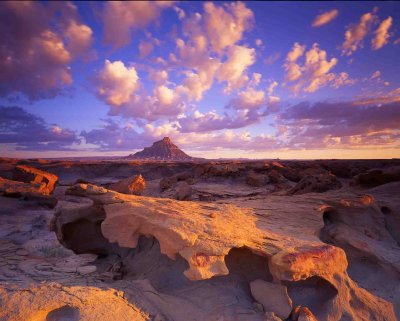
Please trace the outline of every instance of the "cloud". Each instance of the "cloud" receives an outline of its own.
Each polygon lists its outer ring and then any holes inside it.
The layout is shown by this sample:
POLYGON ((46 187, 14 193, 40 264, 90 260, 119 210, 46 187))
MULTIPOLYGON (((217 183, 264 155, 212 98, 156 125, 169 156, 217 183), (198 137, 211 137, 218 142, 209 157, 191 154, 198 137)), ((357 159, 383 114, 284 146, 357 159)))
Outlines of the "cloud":
POLYGON ((104 43, 111 45, 115 50, 130 43, 132 38, 132 33, 137 30, 145 27, 154 21, 158 19, 162 10, 173 5, 173 1, 109 1, 104 4, 103 12, 102 12, 104 43))
POLYGON ((72 77, 69 65, 77 58, 87 58, 93 39, 93 32, 88 26, 80 22, 76 8, 72 3, 66 2, 60 3, 22 2, 7 1, 0 3, 0 36, 1 40, 0 53, 0 94, 4 96, 15 96, 23 93, 28 99, 33 100, 53 97, 62 91, 64 87, 72 84, 72 77))
POLYGON ((292 83, 290 88, 296 95, 300 92, 312 93, 321 88, 328 85, 332 86, 334 88, 338 88, 345 85, 351 85, 355 83, 355 80, 350 78, 346 72, 343 72, 336 74, 330 71, 336 66, 338 59, 336 58, 327 59, 327 51, 320 49, 318 44, 315 42, 310 50, 306 51, 306 46, 295 43, 287 55, 285 62, 283 66, 286 71, 285 80, 286 83, 292 83), (298 61, 304 56, 304 61, 302 64, 298 61))
POLYGON ((226 92, 230 92, 234 89, 238 89, 242 87, 249 79, 245 72, 249 66, 255 63, 255 49, 236 45, 229 48, 227 55, 227 59, 220 67, 218 71, 217 78, 219 82, 225 81, 227 84, 225 88, 226 92))
POLYGON ((338 16, 339 12, 338 10, 334 9, 329 11, 328 11, 321 14, 317 16, 314 20, 312 24, 312 27, 319 27, 328 23, 335 19, 338 16))
POLYGON ((398 88, 388 92, 377 92, 375 88, 374 93, 363 97, 361 97, 354 102, 357 105, 372 105, 374 104, 379 105, 400 102, 400 87, 398 88))
POLYGON ((168 135, 178 146, 186 151, 217 151, 223 149, 233 150, 237 151, 239 149, 253 151, 268 150, 279 147, 280 143, 276 138, 271 135, 262 134, 254 136, 246 132, 236 133, 231 130, 213 133, 207 132, 182 132, 172 123, 166 123, 156 126, 147 123, 143 128, 136 128, 130 124, 118 122, 113 119, 105 119, 100 127, 92 130, 88 132, 84 131, 81 134, 88 143, 97 145, 100 150, 105 151, 122 151, 120 150, 134 151, 151 145, 154 141, 159 140, 168 135))
POLYGON ((375 36, 371 41, 371 45, 372 49, 377 50, 381 48, 388 43, 388 40, 390 36, 389 32, 388 32, 391 26, 393 21, 392 17, 388 17, 388 18, 381 22, 379 26, 375 32, 374 31, 375 36))
POLYGON ((375 14, 376 9, 372 12, 363 14, 360 19, 359 23, 348 27, 345 33, 345 40, 342 46, 342 55, 350 56, 354 52, 359 49, 363 47, 363 41, 369 32, 374 22, 376 22, 377 18, 375 14))
POLYGON ((213 49, 216 52, 220 52, 226 48, 236 44, 242 37, 244 32, 252 27, 254 16, 253 12, 242 2, 235 2, 225 5, 226 10, 221 6, 217 6, 210 2, 206 2, 204 5, 204 14, 205 28, 213 49))
POLYGON ((331 85, 333 88, 337 89, 343 86, 349 86, 353 85, 358 81, 355 79, 351 79, 348 73, 346 72, 341 72, 333 78, 331 85))
POLYGON ((123 62, 119 61, 111 62, 107 59, 103 68, 98 75, 95 81, 97 85, 97 95, 108 104, 114 106, 119 106, 130 101, 131 96, 139 87, 139 79, 135 67, 126 67, 123 62))
POLYGON ((400 131, 398 125, 400 118, 400 103, 396 102, 383 105, 374 104, 367 106, 361 106, 355 101, 348 102, 319 102, 314 104, 306 103, 301 103, 290 108, 280 115, 279 122, 288 128, 289 133, 287 133, 287 146, 291 148, 328 148, 351 147, 364 147, 370 145, 385 147, 399 146, 400 131))
POLYGON ((0 143, 12 146, 17 150, 70 150, 69 145, 80 142, 75 132, 68 129, 65 129, 55 124, 51 125, 46 123, 41 117, 32 114, 17 106, 0 106, 0 143))
MULTIPOLYGON (((211 111, 203 113, 197 110, 193 113, 189 115, 185 115, 178 120, 178 125, 180 132, 207 132, 225 129, 236 129, 245 127, 259 122, 270 112, 271 108, 276 106, 279 101, 279 97, 269 96, 266 95, 265 91, 255 88, 260 83, 256 81, 254 84, 249 86, 245 89, 237 93, 235 97, 231 99, 225 107, 226 112, 221 115, 215 111, 211 111)), ((255 79, 259 78, 256 74, 255 79)))

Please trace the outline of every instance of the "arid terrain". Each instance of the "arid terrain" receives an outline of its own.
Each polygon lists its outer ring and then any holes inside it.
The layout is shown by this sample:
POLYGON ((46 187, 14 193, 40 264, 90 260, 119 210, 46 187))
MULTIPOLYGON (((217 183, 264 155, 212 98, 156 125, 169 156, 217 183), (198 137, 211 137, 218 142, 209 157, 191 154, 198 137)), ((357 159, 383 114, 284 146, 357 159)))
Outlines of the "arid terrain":
POLYGON ((181 162, 135 160, 128 159, 80 160, 0 159, 0 321, 152 320, 156 321, 311 320, 369 320, 396 321, 400 316, 400 160, 230 161, 197 160, 181 162))

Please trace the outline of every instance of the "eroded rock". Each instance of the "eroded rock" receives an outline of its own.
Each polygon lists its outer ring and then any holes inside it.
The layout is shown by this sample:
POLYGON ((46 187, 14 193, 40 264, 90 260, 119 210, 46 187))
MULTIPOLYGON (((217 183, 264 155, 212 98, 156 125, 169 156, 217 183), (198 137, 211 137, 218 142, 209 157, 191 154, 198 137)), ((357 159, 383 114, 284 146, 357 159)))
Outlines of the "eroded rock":
POLYGON ((24 165, 19 165, 14 168, 13 174, 13 180, 27 183, 38 184, 38 191, 42 194, 47 195, 51 194, 54 190, 55 186, 58 181, 58 177, 55 175, 38 169, 30 166, 24 165))
POLYGON ((121 193, 132 195, 141 195, 146 185, 144 178, 140 175, 135 175, 130 177, 129 177, 120 181, 109 185, 108 189, 121 193))

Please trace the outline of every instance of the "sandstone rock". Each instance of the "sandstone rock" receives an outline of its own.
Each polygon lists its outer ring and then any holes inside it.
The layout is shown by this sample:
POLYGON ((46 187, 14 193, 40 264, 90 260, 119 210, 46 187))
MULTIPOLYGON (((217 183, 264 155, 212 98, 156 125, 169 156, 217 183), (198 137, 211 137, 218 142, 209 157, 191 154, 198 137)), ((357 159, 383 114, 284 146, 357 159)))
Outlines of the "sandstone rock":
POLYGON ((292 305, 291 299, 289 298, 286 287, 282 285, 268 282, 258 279, 251 282, 250 285, 251 292, 254 299, 263 305, 265 311, 274 312, 278 317, 282 318, 286 318, 290 314, 292 305))
POLYGON ((301 179, 300 182, 289 191, 289 194, 303 194, 313 192, 322 193, 334 189, 340 189, 342 186, 341 182, 333 174, 327 173, 323 173, 325 174, 321 174, 310 176, 306 176, 301 179))
MULTIPOLYGON (((236 269, 229 257, 234 249, 246 249, 255 256, 265 260, 263 269, 258 270, 256 276, 248 281, 260 278, 273 282, 284 283, 293 302, 299 301, 311 309, 320 320, 325 320, 328 314, 330 320, 340 321, 343 315, 362 315, 364 319, 396 320, 390 297, 381 299, 377 293, 372 294, 358 286, 348 275, 348 263, 344 251, 338 247, 322 243, 318 236, 324 233, 324 222, 336 222, 339 227, 345 225, 335 219, 334 209, 339 207, 339 213, 343 212, 343 223, 356 225, 356 220, 346 221, 346 217, 350 218, 349 213, 362 212, 369 208, 375 208, 376 212, 383 216, 373 197, 358 197, 343 190, 322 194, 282 196, 254 197, 241 197, 231 200, 211 203, 179 202, 172 199, 163 199, 121 194, 91 185, 80 184, 70 189, 68 193, 94 200, 92 205, 82 212, 93 211, 95 217, 103 215, 100 221, 100 234, 110 242, 139 251, 143 248, 139 241, 140 236, 153 237, 158 240, 161 252, 176 262, 181 269, 175 272, 175 277, 189 265, 184 274, 189 280, 212 280, 214 289, 219 275, 226 275, 236 269)), ((394 269, 398 263, 397 249, 388 250, 386 240, 390 237, 370 229, 365 233, 382 239, 376 243, 372 238, 367 244, 364 239, 355 240, 353 247, 361 248, 367 246, 370 254, 374 254, 377 262, 394 269)), ((77 223, 83 214, 76 215, 76 210, 67 212, 62 209, 56 220, 57 229, 63 230, 63 216, 69 217, 68 223, 77 223)), ((70 239, 82 237, 69 233, 64 240, 76 246, 70 239)), ((156 284, 166 277, 154 276, 156 284)), ((366 226, 361 219, 359 228, 361 232, 366 226)), ((129 274, 130 265, 126 264, 123 269, 129 274)), ((245 275, 254 276, 250 270, 245 270, 245 275)), ((188 285, 184 280, 178 279, 177 283, 188 285)), ((154 263, 150 255, 149 260, 159 267, 164 265, 154 263)), ((149 277, 150 272, 144 271, 143 276, 149 277)), ((349 248, 346 243, 342 243, 345 250, 349 248)), ((138 260, 140 255, 136 254, 133 260, 138 260)), ((174 289, 176 294, 183 288, 174 289)), ((166 260, 164 264, 175 265, 166 260)), ((339 239, 331 237, 335 243, 339 239)), ((253 267, 253 262, 246 267, 253 267)), ((394 280, 390 283, 397 284, 394 280)))
POLYGON ((189 199, 192 193, 192 189, 190 185, 183 181, 181 182, 179 182, 176 188, 177 192, 176 193, 176 199, 179 200, 185 200, 189 199))
POLYGON ((39 184, 40 186, 38 189, 40 193, 47 195, 51 194, 54 190, 55 186, 58 181, 58 177, 55 175, 35 168, 30 166, 24 165, 19 165, 15 167, 13 174, 13 180, 19 181, 27 183, 39 184))
POLYGON ((54 208, 57 204, 57 199, 46 194, 42 194, 41 184, 35 183, 27 183, 5 179, 0 177, 0 193, 7 197, 14 197, 24 199, 22 200, 30 201, 36 205, 45 207, 54 208))
POLYGON ((13 287, 11 289, 0 287, 0 302, 2 302, 2 307, 0 310, 0 320, 16 321, 27 320, 37 320, 58 321, 62 320, 75 321, 81 320, 94 321, 99 321, 118 320, 125 321, 134 320, 143 321, 149 319, 138 308, 128 301, 115 289, 106 287, 102 288, 90 286, 64 286, 54 283, 48 284, 32 285, 26 289, 13 287))
POLYGON ((252 171, 253 172, 248 173, 245 179, 246 182, 249 186, 258 187, 264 186, 267 182, 268 178, 267 176, 262 174, 258 174, 252 171))
POLYGON ((112 184, 108 186, 109 189, 120 193, 137 195, 141 195, 146 185, 144 178, 140 175, 136 175, 129 177, 118 182, 112 184))

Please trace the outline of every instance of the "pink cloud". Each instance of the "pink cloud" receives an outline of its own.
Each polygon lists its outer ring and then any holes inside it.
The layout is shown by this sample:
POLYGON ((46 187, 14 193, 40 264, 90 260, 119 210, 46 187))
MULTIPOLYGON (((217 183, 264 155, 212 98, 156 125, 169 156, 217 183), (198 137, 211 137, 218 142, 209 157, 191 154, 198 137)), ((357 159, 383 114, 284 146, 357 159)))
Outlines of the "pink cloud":
POLYGON ((43 4, 39 2, 15 2, 10 1, 0 3, 0 37, 2 41, 0 48, 0 95, 17 95, 22 93, 32 100, 56 96, 64 87, 73 83, 69 64, 78 57, 86 58, 93 40, 92 30, 86 25, 80 22, 76 7, 70 3, 57 3, 43 4))

